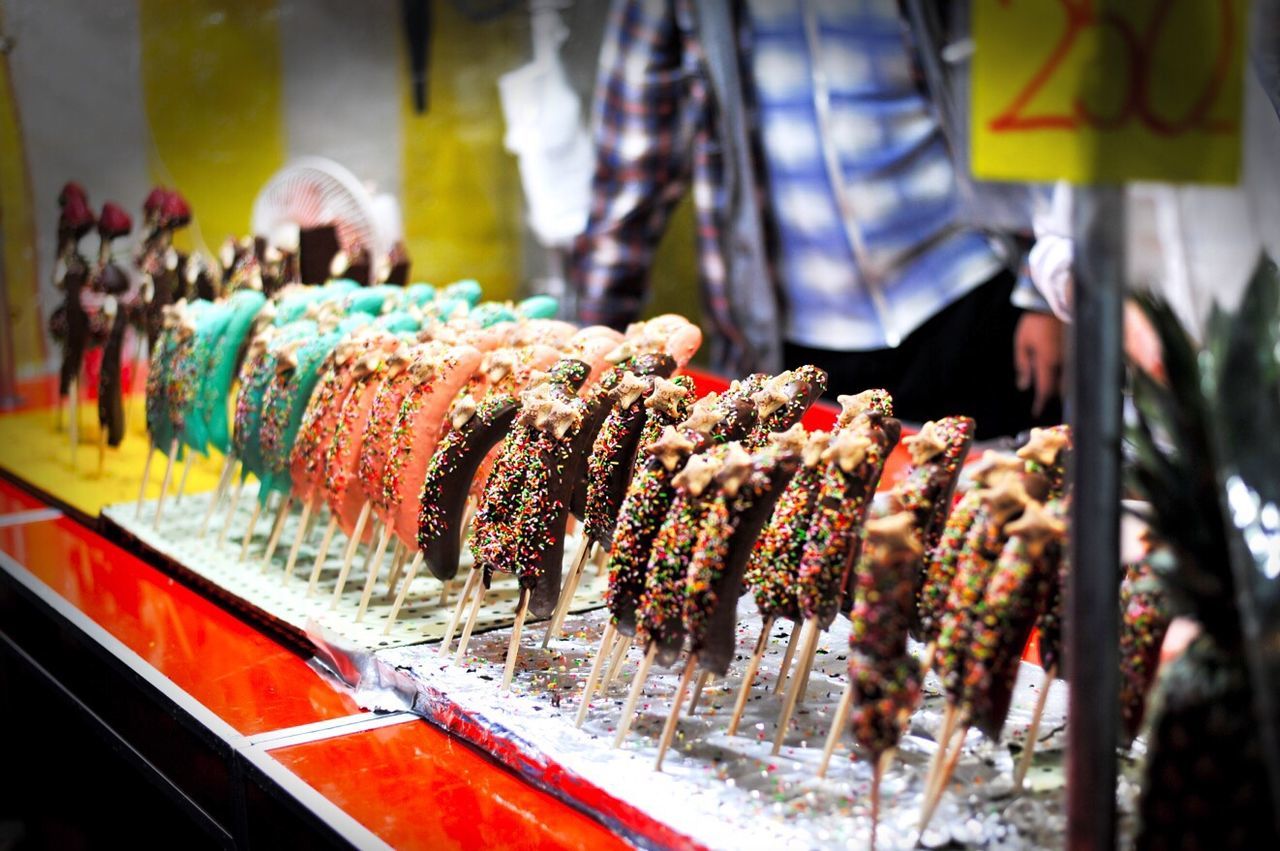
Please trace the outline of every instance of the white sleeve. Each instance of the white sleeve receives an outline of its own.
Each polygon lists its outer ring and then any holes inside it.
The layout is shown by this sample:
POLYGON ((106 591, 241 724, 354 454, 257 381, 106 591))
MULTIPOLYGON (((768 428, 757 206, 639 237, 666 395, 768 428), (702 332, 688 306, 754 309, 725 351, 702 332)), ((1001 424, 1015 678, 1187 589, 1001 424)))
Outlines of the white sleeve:
POLYGON ((1059 182, 1054 189, 1050 201, 1037 210, 1032 219, 1036 240, 1028 256, 1028 271, 1032 282, 1043 296, 1056 316, 1065 321, 1071 320, 1071 306, 1072 266, 1074 254, 1074 241, 1071 233, 1072 199, 1072 188, 1064 182, 1059 182))

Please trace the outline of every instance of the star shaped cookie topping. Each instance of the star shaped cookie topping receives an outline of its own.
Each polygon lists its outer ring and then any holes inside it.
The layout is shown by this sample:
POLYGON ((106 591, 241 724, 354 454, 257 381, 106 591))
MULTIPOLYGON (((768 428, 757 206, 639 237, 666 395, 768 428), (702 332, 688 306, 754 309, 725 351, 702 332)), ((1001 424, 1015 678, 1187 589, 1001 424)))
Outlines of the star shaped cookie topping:
POLYGON ((872 442, 866 435, 850 429, 844 429, 837 433, 823 453, 822 460, 835 463, 846 473, 850 473, 865 461, 868 450, 872 447, 872 442))
POLYGON ((810 441, 810 434, 800 423, 796 423, 786 430, 781 432, 775 432, 769 435, 769 441, 771 445, 782 451, 801 455, 806 449, 810 441))
POLYGON ((794 376, 790 371, 786 371, 768 380, 760 390, 750 396, 751 400, 756 406, 759 420, 763 420, 791 401, 792 395, 786 392, 787 386, 794 381, 794 376))
POLYGON ((647 451, 652 456, 658 459, 669 472, 675 470, 679 465, 695 448, 695 443, 673 426, 667 426, 657 440, 650 444, 647 451))
POLYGON ((733 442, 726 445, 722 453, 722 460, 720 468, 716 473, 716 480, 728 496, 735 496, 740 488, 749 478, 754 468, 753 457, 737 442, 733 442))
POLYGON ((701 398, 693 405, 688 417, 681 425, 682 429, 694 431, 705 435, 724 418, 725 414, 717 405, 719 399, 718 395, 713 393, 701 398))
POLYGON ((686 463, 684 469, 673 478, 673 484, 696 497, 701 495, 714 478, 720 466, 717 461, 704 454, 692 455, 686 463))
POLYGON ((926 463, 946 450, 947 446, 935 422, 930 421, 925 423, 917 434, 908 437, 903 440, 909 451, 913 464, 920 465, 926 463))
POLYGON ((968 467, 968 471, 974 482, 984 487, 991 487, 1002 477, 1025 472, 1025 462, 1016 455, 989 449, 983 453, 981 459, 968 467))
POLYGON ((923 546, 917 535, 913 515, 908 511, 900 511, 888 516, 869 520, 865 524, 868 544, 880 547, 889 553, 902 554, 918 557, 923 554, 923 546))
POLYGON ((653 389, 645 403, 646 407, 650 410, 657 411, 669 417, 674 417, 678 410, 679 403, 686 397, 686 389, 679 383, 660 377, 655 377, 653 384, 653 389))
POLYGON ((1029 442, 1017 451, 1018 457, 1038 463, 1044 466, 1050 466, 1054 464, 1062 450, 1069 446, 1070 441, 1068 433, 1064 427, 1055 428, 1031 428, 1029 442))

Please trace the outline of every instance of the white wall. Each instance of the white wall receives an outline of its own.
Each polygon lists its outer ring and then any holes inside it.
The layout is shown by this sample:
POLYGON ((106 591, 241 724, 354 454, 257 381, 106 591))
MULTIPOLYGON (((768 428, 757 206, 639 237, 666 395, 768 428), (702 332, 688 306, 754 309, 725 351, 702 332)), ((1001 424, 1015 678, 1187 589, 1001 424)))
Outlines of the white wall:
MULTIPOLYGON (((5 5, 5 28, 14 45, 9 57, 30 173, 36 221, 42 316, 48 317, 58 300, 51 281, 55 249, 58 191, 68 179, 77 179, 84 185, 96 212, 106 200, 114 200, 134 215, 150 186, 146 153, 149 143, 140 80, 137 7, 133 2, 86 3, 75 0, 15 0, 5 5)), ((97 252, 94 236, 84 241, 85 250, 97 252)), ((51 351, 50 367, 57 361, 57 351, 51 351)))

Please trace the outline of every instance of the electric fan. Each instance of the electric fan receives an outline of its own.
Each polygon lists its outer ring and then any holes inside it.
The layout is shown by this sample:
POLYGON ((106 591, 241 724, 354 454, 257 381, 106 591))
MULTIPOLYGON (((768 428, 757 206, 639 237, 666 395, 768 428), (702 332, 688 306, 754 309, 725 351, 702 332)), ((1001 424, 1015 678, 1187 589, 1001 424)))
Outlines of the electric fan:
POLYGON ((254 201, 251 224, 253 232, 268 239, 270 243, 284 250, 297 251, 300 230, 331 225, 335 227, 340 248, 349 254, 358 246, 362 246, 371 258, 384 259, 394 243, 401 238, 399 208, 393 196, 372 194, 352 172, 337 162, 325 158, 312 156, 295 159, 271 177, 254 201))

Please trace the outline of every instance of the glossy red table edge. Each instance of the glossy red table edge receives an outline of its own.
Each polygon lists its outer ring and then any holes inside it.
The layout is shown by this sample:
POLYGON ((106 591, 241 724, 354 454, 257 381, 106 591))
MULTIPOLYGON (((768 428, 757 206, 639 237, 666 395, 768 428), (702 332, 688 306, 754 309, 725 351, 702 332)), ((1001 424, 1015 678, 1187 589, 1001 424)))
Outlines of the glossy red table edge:
MULTIPOLYGON (((299 657, 238 617, 105 539, 20 486, 0 478, 0 578, 1 592, 16 589, 30 608, 40 608, 120 662, 122 667, 184 716, 228 746, 248 777, 264 778, 322 821, 344 842, 361 847, 381 846, 392 838, 401 847, 473 847, 481 841, 525 847, 602 848, 627 844, 594 819, 533 787, 479 753, 412 715, 388 719, 363 712, 343 693, 332 689, 299 657), (393 736, 399 748, 383 749, 377 772, 422 804, 434 801, 445 810, 461 795, 469 806, 492 810, 489 823, 462 820, 450 836, 421 821, 421 813, 393 814, 345 760, 334 761, 328 753, 358 751, 362 742, 393 736), (466 791, 476 785, 495 797, 487 802, 466 791), (264 696, 261 708, 245 710, 257 694, 264 696), (446 752, 453 764, 445 764, 434 754, 446 752), (398 727, 395 731, 381 730, 384 720, 398 727)), ((0 639, 9 640, 0 623, 0 639)))
MULTIPOLYGON (((57 517, 24 522, 0 531, 27 530, 31 544, 54 535, 99 548, 110 560, 83 559, 85 552, 56 554, 61 566, 29 570, 14 559, 12 541, 4 538, 0 564, 0 581, 14 580, 64 621, 94 641, 191 719, 226 743, 238 759, 329 824, 346 842, 366 848, 393 836, 398 846, 438 847, 445 839, 470 848, 473 840, 500 836, 506 824, 511 842, 527 847, 607 847, 625 844, 597 822, 536 789, 412 715, 386 719, 363 713, 340 692, 332 691, 305 662, 223 610, 67 518, 57 517), (494 823, 479 825, 469 834, 446 836, 410 810, 397 817, 389 813, 384 798, 344 760, 328 753, 358 753, 366 739, 395 736, 400 749, 382 750, 378 776, 422 802, 435 800, 443 808, 459 796, 474 804, 475 795, 466 792, 467 785, 479 785, 501 796, 502 805, 493 810, 494 823), (305 717, 293 711, 246 724, 239 707, 203 692, 199 701, 187 689, 199 689, 198 677, 212 683, 238 682, 225 696, 235 702, 250 700, 257 691, 297 693, 322 690, 335 704, 305 717), (172 631, 185 622, 187 631, 205 634, 195 651, 203 665, 186 668, 170 654, 153 655, 153 644, 178 646, 172 631), (160 612, 170 600, 180 611, 151 624, 168 633, 156 642, 130 627, 120 608, 160 612), (88 597, 50 586, 47 580, 69 575, 94 578, 94 590, 88 597), (224 628, 234 634, 214 640, 233 644, 224 659, 205 642, 224 628), (132 597, 117 591, 138 574, 151 588, 132 597), (376 729, 397 719, 405 729, 389 733, 376 729), (452 764, 443 764, 437 754, 450 749, 452 764), (537 826, 528 824, 528 813, 538 813, 537 826)), ((42 556, 29 549, 28 562, 42 556)), ((465 832, 469 821, 452 825, 465 832)))

